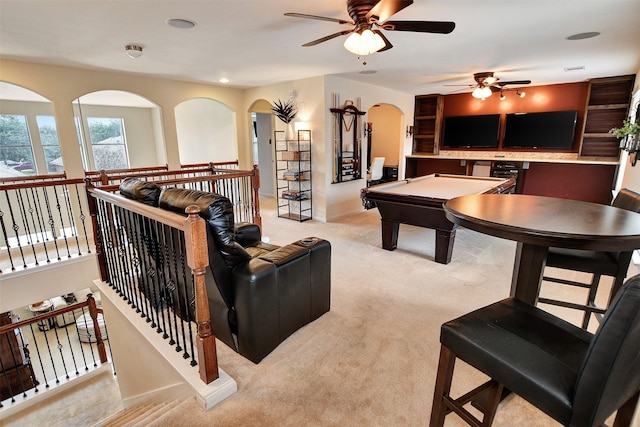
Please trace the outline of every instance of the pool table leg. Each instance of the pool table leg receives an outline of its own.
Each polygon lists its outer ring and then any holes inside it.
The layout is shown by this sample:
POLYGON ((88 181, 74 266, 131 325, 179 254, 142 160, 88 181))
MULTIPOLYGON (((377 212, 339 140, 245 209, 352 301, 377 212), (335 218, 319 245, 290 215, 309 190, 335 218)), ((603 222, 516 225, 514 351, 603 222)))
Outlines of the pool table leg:
POLYGON ((436 229, 435 254, 435 261, 442 264, 447 264, 451 261, 454 242, 455 238, 456 230, 446 230, 436 229))
POLYGON ((382 223, 382 245, 383 249, 390 250, 395 250, 397 246, 397 242, 399 229, 399 222, 381 219, 382 223))

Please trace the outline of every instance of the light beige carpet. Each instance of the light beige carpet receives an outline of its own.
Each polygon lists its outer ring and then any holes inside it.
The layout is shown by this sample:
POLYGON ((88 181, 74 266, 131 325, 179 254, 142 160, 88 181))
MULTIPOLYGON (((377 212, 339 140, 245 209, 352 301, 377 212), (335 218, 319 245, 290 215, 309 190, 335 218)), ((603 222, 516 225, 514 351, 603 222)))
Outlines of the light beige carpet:
MULTIPOLYGON (((259 364, 255 365, 218 342, 219 365, 238 382, 238 392, 206 413, 191 398, 148 426, 427 426, 429 417, 439 351, 439 328, 442 323, 477 308, 508 296, 516 243, 461 229, 457 233, 451 264, 445 265, 434 263, 434 230, 401 225, 397 250, 392 252, 381 249, 380 219, 377 210, 364 211, 331 223, 312 221, 301 223, 276 217, 272 201, 263 204, 264 234, 275 244, 286 244, 311 235, 325 238, 332 243, 332 288, 331 311, 295 333, 259 364)), ((500 407, 493 426, 556 426, 556 423, 516 396, 510 396, 500 407)), ((461 394, 481 383, 485 377, 462 363, 458 363, 453 389, 461 394)), ((452 414, 447 419, 447 426, 465 425, 452 414)), ((69 414, 68 425, 84 425, 74 422, 75 414, 69 414)), ((570 298, 577 292, 561 290, 570 298)), ((578 322, 580 316, 570 313, 570 317, 578 322)))
MULTIPOLYGON (((486 236, 464 229, 458 230, 451 264, 443 265, 434 262, 434 230, 401 225, 398 249, 392 252, 381 249, 380 219, 377 210, 366 211, 329 224, 313 221, 301 223, 276 218, 272 211, 265 209, 264 232, 276 244, 285 244, 307 236, 324 237, 332 243, 332 310, 318 320, 294 334, 258 365, 249 362, 223 345, 219 346, 219 365, 238 382, 238 392, 208 412, 201 412, 194 401, 187 401, 176 411, 154 422, 151 426, 176 426, 187 420, 189 426, 300 426, 428 426, 439 348, 439 324, 479 307, 508 296, 516 243, 486 236)), ((494 426, 553 426, 557 424, 518 397, 511 397, 503 404, 495 421, 494 426)), ((484 377, 460 362, 453 388, 462 393, 481 383, 484 377)), ((457 418, 449 416, 447 426, 464 425, 457 418)))

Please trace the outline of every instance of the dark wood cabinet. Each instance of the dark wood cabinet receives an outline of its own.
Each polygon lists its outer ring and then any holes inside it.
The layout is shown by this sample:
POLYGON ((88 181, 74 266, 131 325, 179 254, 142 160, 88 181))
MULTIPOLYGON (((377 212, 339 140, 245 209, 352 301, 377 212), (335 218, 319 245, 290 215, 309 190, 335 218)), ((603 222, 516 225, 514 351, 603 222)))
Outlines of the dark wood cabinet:
MULTIPOLYGON (((27 350, 21 346, 14 331, 12 331, 0 336, 0 400, 3 400, 22 393, 22 392, 32 388, 37 384, 33 374, 33 370, 27 356, 23 353, 27 350)), ((0 313, 0 326, 8 325, 12 323, 10 312, 0 313)))

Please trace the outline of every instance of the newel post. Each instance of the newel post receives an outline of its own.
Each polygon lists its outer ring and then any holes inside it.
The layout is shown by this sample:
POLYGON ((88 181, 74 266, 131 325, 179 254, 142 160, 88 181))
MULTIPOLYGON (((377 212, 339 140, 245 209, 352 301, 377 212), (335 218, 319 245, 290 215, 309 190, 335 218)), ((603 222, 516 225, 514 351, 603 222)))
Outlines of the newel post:
POLYGON ((187 217, 185 221, 185 237, 187 262, 192 271, 194 279, 197 332, 197 346, 199 365, 199 371, 202 381, 208 384, 219 377, 215 339, 211 326, 208 298, 205 280, 205 274, 208 263, 207 241, 205 221, 199 216, 200 208, 194 205, 186 207, 187 217))
POLYGON ((96 249, 96 254, 98 262, 100 274, 100 278, 103 282, 107 282, 108 278, 106 263, 106 258, 103 249, 103 238, 98 225, 98 211, 96 199, 93 196, 90 191, 94 186, 90 178, 85 178, 85 188, 89 211, 91 219, 94 242, 96 249))
POLYGON ((98 316, 99 312, 92 294, 89 294, 87 300, 88 301, 89 313, 93 323, 96 342, 101 363, 107 363, 107 358, 106 351, 100 327, 98 320, 98 316))

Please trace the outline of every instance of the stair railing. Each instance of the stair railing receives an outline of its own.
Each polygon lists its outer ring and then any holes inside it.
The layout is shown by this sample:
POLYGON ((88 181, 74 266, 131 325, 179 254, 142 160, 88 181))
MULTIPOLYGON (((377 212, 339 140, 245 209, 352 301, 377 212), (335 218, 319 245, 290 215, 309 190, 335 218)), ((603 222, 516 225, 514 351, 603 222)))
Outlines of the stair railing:
POLYGON ((22 395, 25 399, 30 392, 36 393, 47 390, 54 386, 82 375, 108 361, 104 332, 107 333, 106 324, 97 317, 102 313, 102 309, 98 308, 92 294, 86 300, 74 303, 25 319, 12 322, 0 327, 0 346, 5 349, 0 354, 0 408, 16 402, 16 397, 22 395))

